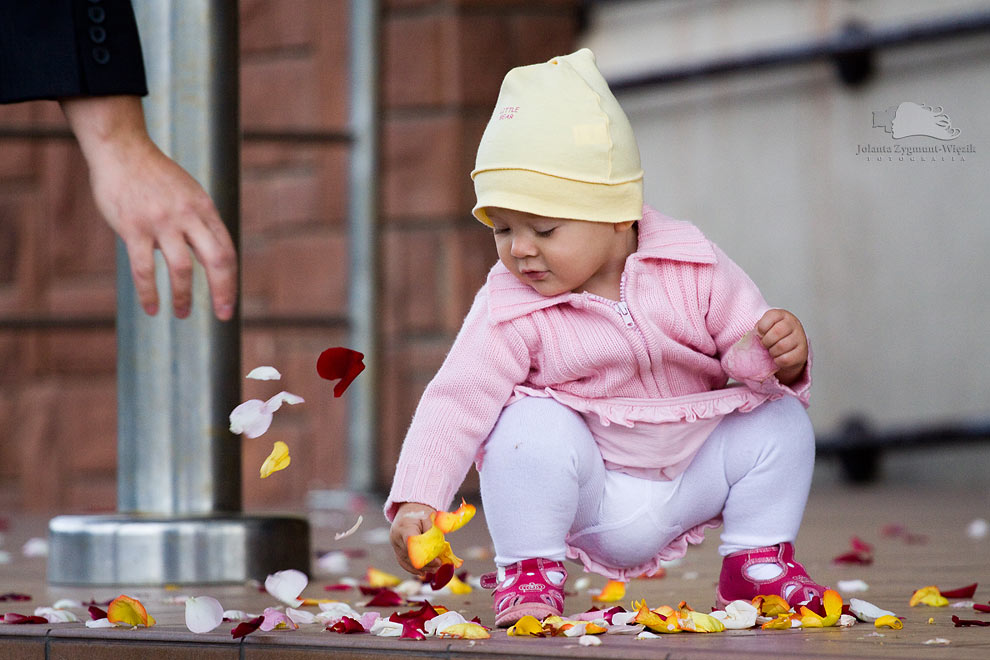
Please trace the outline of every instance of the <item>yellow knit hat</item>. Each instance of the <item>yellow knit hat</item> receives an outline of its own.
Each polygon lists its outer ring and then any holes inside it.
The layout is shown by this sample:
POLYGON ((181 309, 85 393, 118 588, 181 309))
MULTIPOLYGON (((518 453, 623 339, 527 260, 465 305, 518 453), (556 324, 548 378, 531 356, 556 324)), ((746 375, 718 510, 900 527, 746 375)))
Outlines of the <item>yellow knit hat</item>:
POLYGON ((641 219, 643 199, 641 162, 632 127, 597 67, 593 53, 585 48, 572 54, 553 58, 545 63, 514 68, 505 76, 494 111, 479 145, 475 168, 472 172, 477 201, 472 213, 484 224, 491 226, 486 207, 502 207, 543 216, 612 223, 641 219))

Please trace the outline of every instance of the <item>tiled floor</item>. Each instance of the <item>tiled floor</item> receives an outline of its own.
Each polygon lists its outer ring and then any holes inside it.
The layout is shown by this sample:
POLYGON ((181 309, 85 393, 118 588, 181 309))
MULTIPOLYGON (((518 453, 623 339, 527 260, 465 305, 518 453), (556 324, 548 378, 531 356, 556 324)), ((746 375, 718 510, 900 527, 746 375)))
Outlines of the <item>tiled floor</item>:
MULTIPOLYGON (((150 629, 91 630, 79 624, 0 626, 0 657, 4 660, 40 659, 128 659, 315 658, 460 657, 508 658, 530 657, 681 658, 729 657, 734 658, 990 658, 990 627, 955 628, 950 617, 990 620, 990 616, 967 608, 908 607, 908 600, 915 588, 931 584, 950 589, 979 581, 975 601, 990 603, 990 538, 972 539, 965 533, 970 520, 990 517, 990 493, 929 487, 881 487, 857 490, 816 483, 798 544, 798 555, 815 577, 828 582, 859 578, 869 584, 869 591, 858 596, 905 617, 903 631, 879 630, 865 623, 846 629, 767 631, 750 630, 717 634, 679 634, 648 641, 607 635, 600 647, 581 648, 571 639, 519 639, 495 630, 492 639, 474 642, 459 640, 410 641, 359 635, 339 635, 311 626, 294 631, 255 632, 241 641, 232 640, 226 623, 212 633, 197 635, 187 631, 177 595, 212 595, 227 607, 256 612, 274 604, 271 597, 250 586, 203 586, 178 589, 54 589, 45 584, 43 559, 23 558, 20 547, 27 538, 44 534, 46 518, 5 514, 8 526, 0 549, 10 553, 12 562, 0 566, 0 593, 21 592, 33 595, 30 602, 0 602, 0 609, 27 614, 60 598, 107 600, 124 591, 141 599, 159 622, 150 629), (832 558, 849 550, 853 535, 875 546, 875 562, 868 566, 833 565, 832 558), (883 527, 894 524, 923 539, 883 535, 883 527), (946 644, 925 644, 940 637, 946 644)), ((663 579, 633 581, 624 600, 643 598, 652 606, 685 600, 699 610, 710 606, 720 564, 716 551, 717 536, 712 533, 663 579)), ((354 537, 333 543, 333 528, 314 528, 314 552, 341 546, 366 550, 367 556, 351 560, 349 574, 359 578, 369 564, 398 573, 390 548, 376 539, 373 513, 354 537)), ((491 623, 490 596, 478 589, 470 595, 437 597, 436 602, 491 623)), ((488 544, 483 523, 480 518, 450 537, 458 554, 488 544)), ((321 586, 337 581, 336 576, 316 575, 303 595, 316 598, 330 595, 321 586)), ((583 611, 592 604, 588 593, 569 597, 567 612, 583 611)), ((486 561, 470 558, 465 567, 475 575, 490 569, 486 561)), ((356 605, 363 597, 354 591, 335 593, 337 597, 356 605)), ((573 565, 571 586, 582 573, 573 565)), ((592 575, 594 587, 605 581, 592 575)))

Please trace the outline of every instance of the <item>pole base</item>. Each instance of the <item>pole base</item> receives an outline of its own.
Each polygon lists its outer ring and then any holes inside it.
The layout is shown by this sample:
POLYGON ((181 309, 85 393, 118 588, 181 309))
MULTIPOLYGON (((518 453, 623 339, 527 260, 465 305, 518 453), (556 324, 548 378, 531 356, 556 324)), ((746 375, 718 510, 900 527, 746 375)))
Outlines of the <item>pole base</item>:
POLYGON ((59 516, 49 521, 48 583, 58 585, 162 585, 242 583, 250 579, 264 580, 268 574, 285 569, 297 569, 308 574, 310 565, 310 538, 308 520, 298 516, 269 516, 234 514, 219 514, 186 517, 136 514, 113 514, 109 515, 59 516))

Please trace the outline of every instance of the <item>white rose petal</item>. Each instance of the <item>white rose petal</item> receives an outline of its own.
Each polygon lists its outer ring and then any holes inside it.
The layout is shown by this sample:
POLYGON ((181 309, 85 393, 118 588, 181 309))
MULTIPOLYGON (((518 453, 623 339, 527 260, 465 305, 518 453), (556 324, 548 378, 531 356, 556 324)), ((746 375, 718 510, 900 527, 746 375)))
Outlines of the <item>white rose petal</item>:
POLYGON ((229 419, 230 423, 229 430, 235 434, 242 434, 248 438, 255 438, 264 434, 270 426, 272 421, 272 413, 266 409, 265 402, 258 399, 250 399, 238 405, 230 414, 229 419))
POLYGON ((101 618, 101 619, 86 621, 85 626, 89 628, 107 628, 116 627, 116 624, 112 623, 106 618, 101 618))
POLYGON ((61 599, 57 601, 52 605, 52 609, 62 609, 79 608, 83 607, 81 602, 76 600, 68 599, 61 599))
POLYGON ((403 627, 401 623, 391 621, 384 618, 379 618, 373 623, 369 632, 374 635, 385 637, 400 637, 403 631, 403 627))
POLYGON ((217 599, 207 596, 188 597, 185 602, 185 622, 188 629, 194 633, 204 633, 212 631, 220 625, 224 617, 224 609, 217 599))
POLYGON ((308 577, 300 571, 293 569, 288 569, 271 574, 266 578, 265 587, 267 592, 280 601, 290 606, 297 607, 303 603, 299 596, 308 584, 308 577))
POLYGON ((990 532, 990 523, 984 519, 974 519, 967 527, 967 536, 972 539, 976 540, 985 538, 990 532))
POLYGON ((311 624, 316 622, 316 615, 310 612, 295 609, 290 607, 286 609, 286 614, 293 623, 297 624, 311 624))
POLYGON ((929 645, 946 645, 951 644, 951 641, 947 639, 939 637, 927 640, 922 644, 929 645))
POLYGON ((564 637, 580 637, 585 636, 588 622, 584 621, 577 621, 572 623, 572 626, 564 631, 564 637))
POLYGON ((849 598, 849 611, 861 621, 869 623, 874 621, 882 616, 897 616, 895 613, 881 608, 867 601, 855 598, 849 598))
POLYGON ((11 563, 12 560, 9 552, 0 550, 0 564, 6 564, 11 563))
POLYGON ((850 627, 856 624, 857 620, 855 616, 847 614, 841 614, 838 621, 836 625, 839 627, 850 627))
POLYGON ((22 552, 25 557, 44 557, 48 556, 48 543, 47 539, 35 537, 28 540, 22 547, 22 552))
POLYGON ((579 639, 578 643, 582 646, 599 646, 603 643, 597 636, 589 635, 584 635, 579 639))
POLYGON ((837 588, 840 593, 856 593, 868 591, 869 585, 860 579, 856 579, 852 580, 839 580, 837 583, 837 588))
POLYGON ((50 623, 56 623, 79 622, 78 617, 71 611, 64 609, 57 609, 53 607, 39 607, 34 611, 34 615, 44 617, 50 623))
POLYGON ((742 600, 736 600, 727 604, 724 611, 722 610, 711 612, 711 616, 722 622, 726 629, 747 629, 755 626, 759 612, 750 602, 742 600))
POLYGON ((359 515, 357 520, 355 524, 350 528, 344 532, 338 533, 337 532, 334 537, 336 541, 347 537, 355 533, 362 523, 363 521, 363 516, 359 515))
POLYGON ((424 628, 427 635, 434 635, 441 632, 451 625, 466 623, 467 621, 460 613, 451 610, 425 621, 424 628))
POLYGON ((294 405, 299 404, 304 402, 304 398, 286 391, 282 391, 270 398, 265 403, 265 407, 268 412, 273 413, 279 409, 283 403, 294 405))
POLYGON ((243 610, 225 610, 222 617, 231 621, 238 621, 247 620, 255 617, 252 617, 243 610))
POLYGON ((279 371, 273 367, 269 366, 259 366, 250 371, 245 378, 260 380, 277 380, 281 379, 281 375, 279 371))

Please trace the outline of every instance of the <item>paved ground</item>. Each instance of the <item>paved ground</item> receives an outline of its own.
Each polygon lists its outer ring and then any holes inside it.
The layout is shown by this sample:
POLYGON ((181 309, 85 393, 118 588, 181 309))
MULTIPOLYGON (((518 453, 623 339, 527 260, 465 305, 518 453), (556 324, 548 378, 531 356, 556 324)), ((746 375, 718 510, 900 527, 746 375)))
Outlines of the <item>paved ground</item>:
MULTIPOLYGON (((570 639, 518 639, 496 630, 491 641, 437 640, 415 641, 329 633, 315 626, 294 631, 255 632, 240 642, 231 639, 229 623, 206 635, 190 634, 183 624, 183 606, 175 601, 177 595, 212 595, 228 607, 257 613, 274 602, 251 586, 127 590, 143 601, 159 623, 150 629, 89 630, 81 624, 0 626, 0 658, 7 660, 54 658, 197 658, 301 658, 470 657, 498 658, 581 657, 618 658, 767 658, 990 658, 990 627, 954 627, 950 617, 990 620, 990 616, 967 608, 908 607, 913 589, 933 583, 945 589, 980 582, 975 601, 990 603, 990 538, 972 539, 966 533, 967 525, 976 518, 990 519, 990 492, 929 487, 879 487, 859 490, 816 483, 798 544, 798 555, 815 577, 827 582, 860 578, 870 586, 865 594, 854 594, 905 617, 903 631, 877 630, 865 623, 846 629, 775 631, 752 630, 717 634, 679 634, 648 641, 608 635, 599 648, 582 648, 570 639), (832 558, 849 550, 853 535, 874 545, 875 562, 868 566, 833 565, 832 558), (903 532, 895 536, 883 535, 884 527, 898 525, 903 532), (925 644, 934 639, 948 640, 940 644, 925 644)), ((60 598, 108 600, 122 590, 49 588, 44 581, 44 559, 22 557, 21 546, 29 537, 44 535, 46 519, 3 512, 7 526, 0 549, 10 553, 12 562, 0 565, 0 593, 19 592, 32 595, 30 602, 0 602, 0 610, 27 614, 60 598)), ((686 601, 700 611, 710 607, 720 562, 716 553, 717 535, 710 533, 707 542, 697 547, 663 579, 632 582, 625 601, 644 597, 651 606, 686 601)), ((360 578, 369 564, 391 572, 399 572, 371 515, 356 535, 335 544, 331 527, 314 528, 314 552, 339 547, 367 553, 350 561, 348 574, 360 578)), ((489 593, 478 590, 463 596, 444 595, 435 601, 491 624, 489 593)), ((488 546, 483 521, 479 518, 450 538, 458 555, 488 546)), ((303 596, 326 597, 323 586, 338 581, 338 576, 316 574, 303 596)), ((583 593, 568 598, 567 612, 583 611, 591 605, 590 595, 583 593)), ((475 575, 490 569, 487 561, 469 558, 465 567, 475 575)), ((355 605, 363 599, 356 591, 332 594, 355 605)), ((572 565, 570 588, 583 573, 572 565)), ((592 587, 600 587, 605 580, 592 575, 592 587)))

